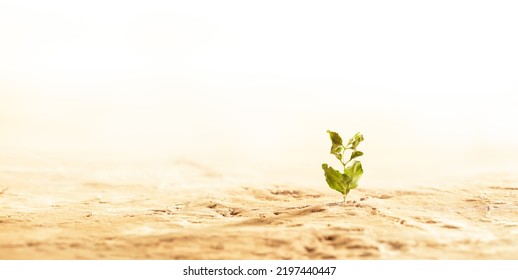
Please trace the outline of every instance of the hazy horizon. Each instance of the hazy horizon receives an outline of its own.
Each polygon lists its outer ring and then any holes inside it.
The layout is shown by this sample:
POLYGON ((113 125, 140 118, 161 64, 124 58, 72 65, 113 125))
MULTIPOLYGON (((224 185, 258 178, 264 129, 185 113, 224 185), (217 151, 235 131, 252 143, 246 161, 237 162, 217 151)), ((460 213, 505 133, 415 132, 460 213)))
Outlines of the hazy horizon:
POLYGON ((335 163, 329 152, 328 128, 347 138, 359 131, 365 135, 364 147, 365 185, 419 185, 429 181, 439 184, 450 178, 486 174, 516 174, 518 170, 518 112, 515 107, 518 90, 518 50, 516 6, 513 2, 438 1, 428 4, 409 1, 329 2, 316 4, 294 1, 267 1, 254 4, 237 1, 195 1, 187 3, 156 1, 142 5, 120 1, 96 1, 80 4, 63 1, 0 3, 0 35, 4 38, 0 48, 0 168, 40 166, 78 166, 91 162, 109 162, 114 167, 132 163, 152 166, 182 158, 226 172, 247 172, 272 182, 307 182, 312 185, 322 180, 321 162, 335 163))

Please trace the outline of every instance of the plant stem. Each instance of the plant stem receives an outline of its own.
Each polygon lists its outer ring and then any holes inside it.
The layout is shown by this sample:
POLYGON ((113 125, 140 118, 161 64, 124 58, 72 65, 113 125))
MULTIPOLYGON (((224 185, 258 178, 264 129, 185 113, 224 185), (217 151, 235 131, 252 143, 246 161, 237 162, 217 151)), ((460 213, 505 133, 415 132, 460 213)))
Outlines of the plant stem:
POLYGON ((343 167, 345 171, 346 166, 350 161, 351 163, 352 158, 351 158, 347 161, 344 163, 343 160, 342 160, 345 155, 345 151, 348 149, 353 150, 353 152, 357 150, 354 149, 352 148, 347 148, 346 146, 342 145, 343 150, 342 155, 342 159, 340 159, 340 161, 343 166, 343 167))
POLYGON ((340 161, 343 166, 344 170, 345 170, 345 169, 347 162, 345 164, 342 159, 343 159, 344 154, 345 156, 345 152, 347 149, 343 144, 342 146, 343 149, 342 154, 342 158, 340 158, 340 161))

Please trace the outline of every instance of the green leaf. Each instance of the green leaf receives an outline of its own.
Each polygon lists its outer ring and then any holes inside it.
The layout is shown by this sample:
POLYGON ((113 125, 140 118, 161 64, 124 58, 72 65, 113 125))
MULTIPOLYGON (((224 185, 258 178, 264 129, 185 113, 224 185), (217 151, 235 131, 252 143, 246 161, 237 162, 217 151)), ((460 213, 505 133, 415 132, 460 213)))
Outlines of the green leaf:
POLYGON ((345 182, 347 191, 348 190, 357 188, 359 180, 362 176, 363 172, 362 166, 360 161, 354 161, 352 165, 344 169, 343 179, 345 182))
POLYGON ((351 148, 355 150, 359 143, 363 141, 364 139, 363 135, 358 132, 349 140, 348 145, 348 146, 351 145, 351 148))
POLYGON ((326 181, 331 189, 333 189, 343 194, 346 192, 346 187, 344 183, 342 178, 342 174, 338 171, 331 167, 326 164, 322 164, 322 169, 324 170, 325 174, 326 181))
POLYGON ((363 152, 359 151, 354 151, 351 155, 350 160, 351 160, 358 157, 363 155, 363 152))
POLYGON ((334 155, 340 160, 341 160, 342 156, 341 154, 343 150, 343 143, 342 139, 338 133, 328 130, 327 132, 330 136, 330 138, 332 142, 332 146, 330 152, 330 153, 334 155))
POLYGON ((330 136, 330 140, 331 139, 333 144, 340 145, 340 147, 343 143, 342 139, 338 133, 327 130, 327 132, 330 136))
POLYGON ((331 148, 331 149, 330 153, 334 155, 338 158, 340 159, 341 157, 342 155, 341 154, 343 150, 342 146, 335 146, 335 144, 333 144, 331 148), (340 155, 340 158, 339 157, 340 155))

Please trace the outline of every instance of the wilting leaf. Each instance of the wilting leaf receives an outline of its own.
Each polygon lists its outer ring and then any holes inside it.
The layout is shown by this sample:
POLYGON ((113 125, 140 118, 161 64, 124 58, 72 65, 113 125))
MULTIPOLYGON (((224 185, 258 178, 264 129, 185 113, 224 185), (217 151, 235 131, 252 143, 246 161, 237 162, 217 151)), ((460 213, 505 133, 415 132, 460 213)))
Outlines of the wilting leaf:
POLYGON ((326 182, 328 183, 329 187, 343 194, 345 193, 345 187, 344 183, 342 179, 342 174, 338 171, 331 167, 326 164, 322 164, 322 169, 324 170, 325 174, 326 182))

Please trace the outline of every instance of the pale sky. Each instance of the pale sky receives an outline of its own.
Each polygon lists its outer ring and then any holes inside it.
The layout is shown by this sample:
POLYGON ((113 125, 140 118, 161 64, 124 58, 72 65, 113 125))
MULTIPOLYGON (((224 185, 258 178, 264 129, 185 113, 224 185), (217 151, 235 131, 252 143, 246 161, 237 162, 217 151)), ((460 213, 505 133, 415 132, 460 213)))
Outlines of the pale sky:
POLYGON ((316 158, 315 178, 322 160, 333 160, 327 153, 327 129, 343 132, 345 138, 359 130, 365 134, 365 160, 379 182, 387 175, 405 176, 407 167, 414 174, 448 174, 452 170, 445 163, 474 169, 516 170, 518 153, 518 114, 515 108, 518 91, 518 4, 514 1, 146 1, 52 1, 0 1, 0 132, 4 135, 0 145, 4 151, 24 150, 54 156, 58 150, 73 154, 87 153, 93 157, 110 153, 194 157, 214 164, 230 161, 232 166, 245 162, 253 168, 275 168, 294 178, 299 170, 312 170, 316 158))

